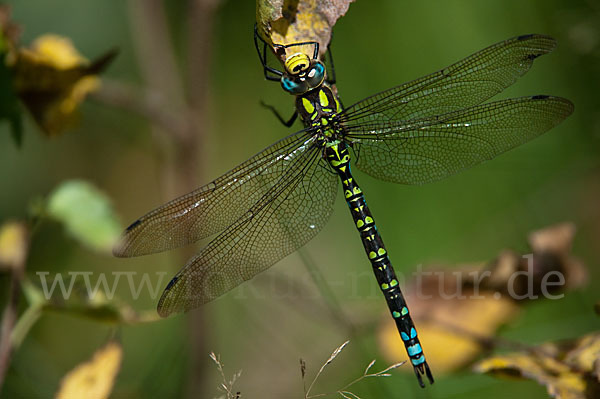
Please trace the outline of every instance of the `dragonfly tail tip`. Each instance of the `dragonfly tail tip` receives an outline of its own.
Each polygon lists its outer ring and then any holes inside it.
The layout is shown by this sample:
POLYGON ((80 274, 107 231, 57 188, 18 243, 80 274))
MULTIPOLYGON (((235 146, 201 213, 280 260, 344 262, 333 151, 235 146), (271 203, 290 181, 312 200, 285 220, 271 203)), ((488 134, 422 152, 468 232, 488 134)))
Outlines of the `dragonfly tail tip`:
POLYGON ((414 368, 415 374, 421 387, 421 388, 425 388, 425 383, 423 382, 422 375, 426 375, 428 379, 430 384, 434 384, 434 379, 429 367, 427 363, 425 361, 424 363, 418 366, 414 366, 414 368))

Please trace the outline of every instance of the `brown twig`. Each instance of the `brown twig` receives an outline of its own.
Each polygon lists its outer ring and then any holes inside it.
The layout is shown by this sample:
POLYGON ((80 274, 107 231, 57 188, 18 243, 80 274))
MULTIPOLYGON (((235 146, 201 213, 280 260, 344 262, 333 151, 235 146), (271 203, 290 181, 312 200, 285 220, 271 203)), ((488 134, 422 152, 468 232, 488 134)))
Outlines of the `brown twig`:
POLYGON ((101 88, 92 94, 91 98, 106 105, 128 111, 137 114, 160 127, 169 134, 175 137, 177 141, 182 141, 186 139, 190 127, 187 118, 179 112, 170 108, 169 103, 160 91, 149 89, 140 89, 124 83, 103 78, 101 88))
POLYGON ((15 263, 12 264, 10 270, 12 271, 9 292, 8 301, 4 310, 0 330, 0 391, 1 391, 6 373, 9 367, 13 349, 12 338, 12 334, 17 318, 19 301, 21 293, 21 283, 24 277, 26 261, 26 257, 28 249, 28 234, 23 226, 23 256, 15 257, 15 263))
MULTIPOLYGON (((211 75, 210 70, 212 55, 213 29, 214 14, 221 0, 189 0, 188 6, 187 35, 188 39, 187 48, 187 85, 188 89, 187 98, 189 103, 190 119, 194 128, 190 131, 193 143, 192 152, 188 151, 184 152, 177 165, 180 172, 194 170, 204 170, 204 165, 198 165, 198 161, 206 158, 199 155, 204 147, 205 130, 210 126, 209 113, 210 94, 209 81, 211 75)), ((205 356, 208 349, 204 340, 206 322, 204 317, 204 313, 196 311, 190 315, 189 323, 192 352, 190 358, 191 363, 189 383, 187 391, 189 397, 202 397, 207 384, 198 376, 206 376, 205 356)), ((198 182, 199 173, 183 175, 184 180, 181 185, 190 189, 198 182)))
POLYGON ((11 334, 17 318, 17 311, 19 299, 21 293, 20 286, 22 275, 19 271, 15 270, 12 274, 9 291, 9 301, 5 309, 3 314, 0 338, 0 390, 10 363, 10 358, 12 353, 11 334))
POLYGON ((328 283, 324 278, 319 269, 316 265, 313 259, 307 251, 301 248, 298 253, 305 268, 322 297, 329 312, 331 318, 346 329, 347 333, 352 337, 355 337, 357 333, 357 329, 353 322, 348 318, 328 283))
POLYGON ((129 4, 135 44, 141 72, 148 88, 156 90, 169 100, 174 101, 173 105, 184 107, 183 82, 181 81, 174 50, 171 43, 167 19, 162 0, 131 0, 129 4))
MULTIPOLYGON (((189 0, 188 25, 187 79, 185 86, 189 89, 184 93, 184 83, 178 69, 174 51, 171 44, 167 20, 162 0, 131 0, 130 9, 140 67, 149 91, 161 93, 162 99, 170 104, 169 113, 163 110, 150 118, 156 135, 158 128, 166 129, 166 136, 171 137, 173 154, 166 165, 166 173, 162 183, 172 185, 166 188, 167 196, 180 195, 193 189, 199 184, 198 160, 203 159, 200 155, 205 129, 208 124, 209 84, 212 36, 214 13, 220 0, 189 0), (174 121, 174 117, 180 121, 174 121)), ((207 350, 203 338, 204 322, 202 310, 196 310, 190 317, 192 355, 188 394, 192 397, 202 396, 204 361, 207 350)), ((141 113, 153 112, 154 106, 148 99, 138 102, 130 101, 131 97, 123 96, 120 98, 128 100, 120 105, 130 106, 141 113)))

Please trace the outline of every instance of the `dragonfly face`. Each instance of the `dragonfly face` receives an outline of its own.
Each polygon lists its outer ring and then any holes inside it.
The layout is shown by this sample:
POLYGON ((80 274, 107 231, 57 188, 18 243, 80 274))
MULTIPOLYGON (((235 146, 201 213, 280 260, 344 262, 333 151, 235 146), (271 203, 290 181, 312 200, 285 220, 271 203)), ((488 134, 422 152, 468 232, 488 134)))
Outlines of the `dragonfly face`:
POLYGON ((302 95, 322 85, 325 79, 325 65, 320 61, 315 59, 311 59, 305 54, 299 52, 288 57, 284 63, 286 71, 281 77, 281 84, 283 89, 287 92, 293 95, 302 95))

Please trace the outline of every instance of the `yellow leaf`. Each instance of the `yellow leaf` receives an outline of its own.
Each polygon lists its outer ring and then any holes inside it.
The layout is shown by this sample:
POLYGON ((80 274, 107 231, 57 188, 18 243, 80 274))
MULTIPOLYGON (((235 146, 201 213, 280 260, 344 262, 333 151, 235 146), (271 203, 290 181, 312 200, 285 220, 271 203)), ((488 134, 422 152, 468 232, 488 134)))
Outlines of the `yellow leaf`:
POLYGON ((12 269, 21 267, 24 264, 28 248, 28 234, 27 229, 23 223, 19 222, 8 222, 1 226, 0 227, 0 266, 4 265, 12 269))
POLYGON ((97 89, 100 83, 96 75, 103 70, 114 57, 117 52, 111 51, 90 64, 76 49, 69 39, 55 35, 44 35, 37 39, 30 48, 19 48, 15 59, 10 66, 14 72, 14 86, 19 96, 43 131, 50 136, 61 133, 76 121, 76 109, 89 93, 97 89))
POLYGON ((106 345, 95 353, 92 359, 79 365, 74 369, 65 375, 61 381, 61 385, 56 395, 56 399, 66 399, 81 398, 100 399, 107 398, 112 390, 116 376, 119 370, 122 359, 122 348, 120 344, 115 341, 111 341, 106 345))
POLYGON ((88 62, 84 57, 80 55, 69 38, 51 34, 46 34, 35 40, 32 46, 32 50, 22 49, 23 52, 30 53, 30 57, 37 59, 37 63, 44 63, 53 66, 57 69, 63 70, 82 65, 88 62))
MULTIPOLYGON (((449 372, 460 368, 473 361, 483 351, 482 342, 487 339, 493 337, 498 327, 514 317, 518 311, 518 306, 512 301, 504 297, 496 299, 490 294, 480 293, 479 298, 468 299, 475 294, 471 291, 465 290, 463 293, 467 298, 441 299, 435 300, 435 309, 431 308, 429 316, 424 318, 415 318, 420 340, 429 364, 436 374, 449 372)), ((387 317, 379 335, 379 343, 382 351, 389 361, 408 360, 403 343, 399 338, 395 323, 387 317)))
POLYGON ((533 379, 546 386, 547 390, 550 395, 559 399, 594 399, 600 397, 600 382, 598 372, 598 365, 600 357, 600 333, 592 333, 574 341, 554 343, 550 342, 526 351, 499 356, 493 356, 478 363, 475 367, 475 371, 502 376, 509 376, 533 379))
POLYGON ((600 334, 594 333, 585 336, 578 340, 573 348, 566 354, 565 361, 569 364, 585 372, 594 373, 596 379, 600 381, 599 369, 600 367, 600 334))
MULTIPOLYGON (((537 298, 544 298, 545 275, 549 273, 563 273, 565 284, 556 285, 550 294, 556 294, 580 285, 586 274, 586 267, 569 253, 575 229, 571 223, 564 223, 537 231, 529 235, 534 256, 526 257, 512 251, 502 251, 497 258, 487 265, 472 265, 450 270, 429 270, 421 274, 407 285, 405 294, 412 318, 416 325, 424 352, 429 364, 436 374, 455 370, 475 360, 490 342, 498 328, 515 317, 521 304, 537 298)), ((394 323, 386 318, 379 337, 380 346, 390 361, 406 358, 405 352, 394 323)), ((591 370, 591 362, 600 350, 600 343, 592 342, 578 359, 580 363, 573 366, 581 368, 585 362, 586 370, 591 370)), ((596 367, 600 375, 600 360, 596 367)))
POLYGON ((533 353, 511 354, 503 356, 497 356, 481 361, 476 365, 475 370, 484 373, 490 373, 501 376, 516 377, 523 377, 533 379, 546 386, 549 395, 558 399, 591 399, 597 396, 587 396, 586 392, 587 388, 587 384, 582 374, 574 371, 563 363, 558 361, 552 357, 545 355, 541 351, 533 353))

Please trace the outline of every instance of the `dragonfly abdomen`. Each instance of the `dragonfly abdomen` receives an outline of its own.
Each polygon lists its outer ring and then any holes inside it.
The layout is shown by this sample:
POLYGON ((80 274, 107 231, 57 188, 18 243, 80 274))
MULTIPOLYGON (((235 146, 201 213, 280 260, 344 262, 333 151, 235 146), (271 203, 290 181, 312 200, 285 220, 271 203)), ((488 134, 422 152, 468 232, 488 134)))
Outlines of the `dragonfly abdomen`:
POLYGON ((386 300, 391 314, 395 321, 398 330, 421 386, 424 386, 421 376, 426 375, 432 384, 433 378, 422 350, 414 324, 410 316, 407 305, 400 288, 399 283, 381 237, 378 231, 373 217, 366 203, 365 197, 353 176, 350 169, 350 154, 345 142, 337 142, 327 146, 325 150, 326 158, 329 164, 338 174, 342 181, 344 196, 353 218, 356 227, 361 237, 365 251, 370 261, 379 286, 386 300))

